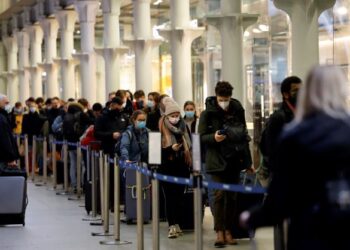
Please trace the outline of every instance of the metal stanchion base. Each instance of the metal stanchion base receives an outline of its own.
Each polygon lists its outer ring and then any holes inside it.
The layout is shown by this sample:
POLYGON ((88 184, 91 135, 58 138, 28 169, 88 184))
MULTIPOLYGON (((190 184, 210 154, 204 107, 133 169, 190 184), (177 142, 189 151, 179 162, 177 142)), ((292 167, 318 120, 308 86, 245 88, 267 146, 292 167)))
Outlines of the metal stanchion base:
POLYGON ((90 225, 93 226, 102 226, 103 224, 103 222, 101 221, 99 222, 91 222, 90 225))
POLYGON ((89 219, 89 217, 81 219, 83 220, 81 221, 95 222, 93 221, 97 222, 95 221, 101 221, 101 217, 92 217, 92 215, 89 219))
POLYGON ((40 187, 45 185, 45 183, 41 182, 37 182, 39 183, 35 183, 34 182, 35 186, 40 187))
POLYGON ((80 197, 68 197, 68 200, 73 201, 79 201, 83 199, 80 197))
POLYGON ((56 195, 61 195, 64 196, 69 195, 71 194, 67 191, 63 191, 61 192, 57 192, 56 195))
POLYGON ((103 233, 91 233, 92 236, 113 236, 114 234, 107 232, 108 233, 105 232, 103 233))
POLYGON ((124 241, 116 240, 112 240, 110 241, 100 241, 100 244, 103 245, 123 245, 132 244, 132 242, 124 241))

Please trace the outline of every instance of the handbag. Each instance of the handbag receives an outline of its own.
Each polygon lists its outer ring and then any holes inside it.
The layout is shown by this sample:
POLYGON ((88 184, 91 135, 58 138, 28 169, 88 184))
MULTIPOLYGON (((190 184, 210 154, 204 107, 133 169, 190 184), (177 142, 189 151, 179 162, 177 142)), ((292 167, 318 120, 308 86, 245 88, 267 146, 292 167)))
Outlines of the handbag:
POLYGON ((20 169, 17 165, 15 166, 5 166, 0 168, 0 176, 21 176, 27 179, 27 174, 26 170, 24 170, 20 169))

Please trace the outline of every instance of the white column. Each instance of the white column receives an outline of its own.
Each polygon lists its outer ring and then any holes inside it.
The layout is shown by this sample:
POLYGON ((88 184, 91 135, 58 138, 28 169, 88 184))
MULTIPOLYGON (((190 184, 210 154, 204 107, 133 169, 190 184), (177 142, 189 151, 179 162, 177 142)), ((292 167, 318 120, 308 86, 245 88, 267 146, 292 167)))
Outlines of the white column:
POLYGON ((258 15, 252 14, 244 14, 241 10, 241 1, 221 0, 221 13, 218 15, 208 15, 207 18, 208 22, 218 28, 221 34, 222 65, 222 80, 230 82, 234 87, 234 97, 243 103, 244 89, 244 80, 243 57, 243 34, 245 29, 257 21, 258 15))
POLYGON ((121 46, 120 37, 120 31, 119 20, 120 12, 121 0, 102 0, 102 5, 104 25, 103 36, 103 44, 104 48, 100 49, 96 47, 96 52, 103 56, 105 63, 105 89, 104 100, 107 100, 108 94, 113 91, 120 89, 120 57, 122 54, 127 52, 127 48, 121 46))
POLYGON ((59 25, 58 27, 58 21, 54 18, 47 18, 40 21, 40 24, 44 32, 45 49, 44 62, 45 63, 41 64, 46 72, 46 97, 55 97, 55 96, 59 97, 58 73, 58 64, 54 63, 54 59, 56 59, 57 55, 57 37, 59 25))
POLYGON ((6 57, 5 52, 4 43, 2 40, 0 43, 0 93, 5 94, 7 93, 7 89, 6 78, 3 74, 6 72, 6 57))
POLYGON ((64 100, 68 100, 70 98, 75 98, 75 71, 76 60, 72 56, 73 51, 74 47, 74 33, 75 23, 77 19, 77 13, 73 10, 61 10, 56 13, 56 18, 58 19, 60 30, 60 58, 58 61, 61 67, 61 78, 63 85, 63 96, 62 94, 64 100))
POLYGON ((292 45, 292 74, 298 76, 304 80, 308 72, 314 65, 319 64, 319 41, 318 18, 323 11, 330 8, 335 4, 336 0, 273 0, 276 7, 286 12, 290 16, 292 29, 291 35, 292 45))
POLYGON ((42 69, 39 65, 39 63, 42 63, 42 51, 43 31, 39 24, 35 24, 33 25, 28 27, 29 34, 30 40, 30 65, 29 70, 30 68, 31 84, 31 95, 34 97, 42 97, 43 95, 42 80, 42 69))
POLYGON ((4 43, 7 53, 7 58, 8 70, 6 74, 7 78, 7 94, 12 105, 19 100, 19 92, 18 79, 16 71, 18 68, 18 64, 17 57, 18 49, 17 38, 15 37, 5 37, 4 39, 4 43))
POLYGON ((97 94, 96 79, 96 56, 94 51, 95 37, 95 29, 94 27, 96 19, 96 14, 99 6, 99 2, 94 0, 86 1, 81 0, 75 2, 75 8, 79 15, 80 28, 81 34, 81 48, 82 50, 80 54, 77 54, 80 61, 81 72, 82 86, 82 97, 86 98, 91 103, 95 103, 97 99, 96 92, 97 94))
POLYGON ((18 61, 19 61, 18 65, 19 85, 19 100, 23 103, 28 99, 30 95, 29 80, 29 73, 28 69, 29 65, 29 37, 26 31, 22 30, 15 33, 18 41, 19 53, 18 61))
POLYGON ((192 73, 191 45, 193 40, 198 37, 203 33, 204 29, 191 25, 189 12, 190 10, 189 0, 170 0, 170 14, 171 28, 160 30, 161 34, 169 39, 170 39, 172 62, 172 86, 173 98, 178 102, 180 106, 189 100, 193 100, 192 73))
POLYGON ((134 43, 135 57, 135 68, 136 90, 143 90, 146 94, 153 91, 152 72, 152 47, 158 45, 157 40, 153 39, 153 36, 151 24, 150 0, 133 0, 134 11, 133 16, 134 43))

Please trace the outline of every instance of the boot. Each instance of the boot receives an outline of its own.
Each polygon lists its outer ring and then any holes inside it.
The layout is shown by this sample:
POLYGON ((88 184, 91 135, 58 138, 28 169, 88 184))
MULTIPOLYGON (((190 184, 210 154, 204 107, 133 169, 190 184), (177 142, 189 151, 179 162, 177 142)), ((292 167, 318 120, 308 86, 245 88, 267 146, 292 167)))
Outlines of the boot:
POLYGON ((217 231, 217 238, 214 245, 216 248, 220 248, 225 247, 225 241, 224 232, 222 231, 217 231))
POLYGON ((227 230, 225 232, 225 243, 229 245, 236 245, 238 244, 237 240, 233 238, 231 232, 227 230))

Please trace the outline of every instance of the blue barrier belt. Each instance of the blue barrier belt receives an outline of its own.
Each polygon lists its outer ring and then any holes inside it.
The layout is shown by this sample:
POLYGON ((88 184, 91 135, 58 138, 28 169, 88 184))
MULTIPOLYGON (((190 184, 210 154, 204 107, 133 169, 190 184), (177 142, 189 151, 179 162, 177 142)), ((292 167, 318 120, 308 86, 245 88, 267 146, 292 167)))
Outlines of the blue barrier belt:
MULTIPOLYGON (((170 176, 165 175, 153 172, 147 169, 148 168, 141 167, 134 163, 128 163, 124 161, 120 160, 118 161, 120 169, 130 169, 138 171, 147 176, 152 177, 160 181, 177 184, 184 185, 193 186, 193 178, 186 178, 170 176)), ((245 193, 256 194, 265 194, 267 189, 259 187, 246 185, 230 184, 220 183, 214 182, 202 181, 203 186, 211 189, 215 189, 233 192, 245 193)), ((114 163, 114 158, 108 158, 109 163, 114 163)))
POLYGON ((76 147, 78 146, 78 143, 67 142, 68 147, 69 146, 76 147))
POLYGON ((64 141, 54 141, 54 144, 59 145, 64 145, 65 144, 64 141))

